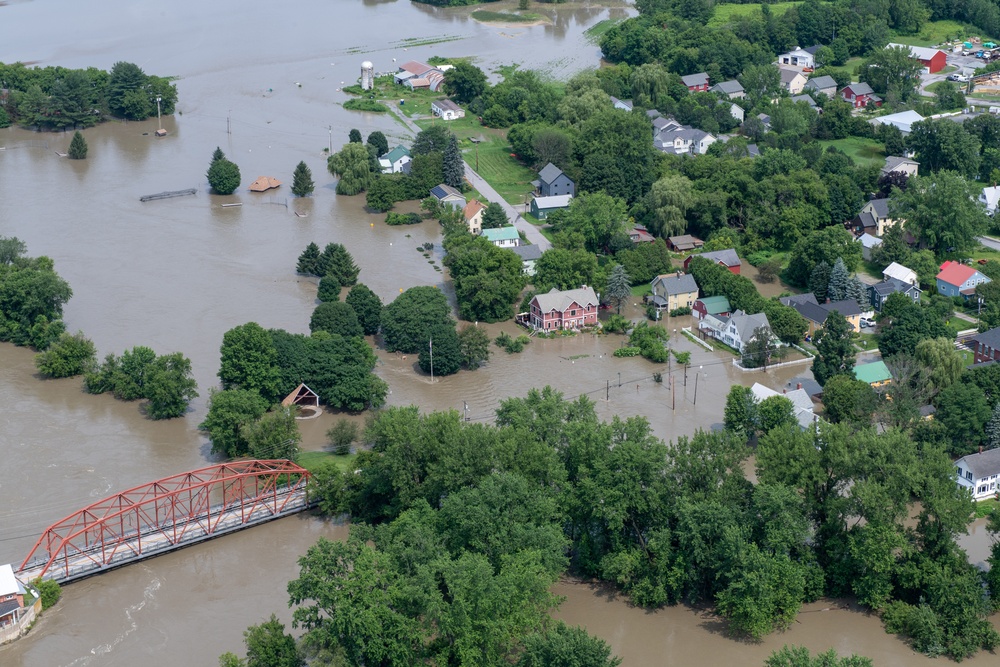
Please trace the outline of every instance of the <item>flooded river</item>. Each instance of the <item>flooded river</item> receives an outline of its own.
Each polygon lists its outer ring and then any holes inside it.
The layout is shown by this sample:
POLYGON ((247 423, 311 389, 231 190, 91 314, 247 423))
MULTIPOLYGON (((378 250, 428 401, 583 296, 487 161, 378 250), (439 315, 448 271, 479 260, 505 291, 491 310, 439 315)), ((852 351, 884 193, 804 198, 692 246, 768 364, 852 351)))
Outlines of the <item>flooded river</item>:
MULTIPOLYGON (((141 344, 190 356, 201 395, 185 419, 151 423, 135 405, 81 393, 79 379, 43 381, 35 376, 31 351, 0 344, 0 538, 0 562, 20 562, 45 526, 108 494, 210 462, 207 442, 196 429, 215 379, 222 333, 247 321, 306 333, 316 284, 294 274, 295 259, 309 241, 345 243, 361 268, 360 278, 386 300, 412 285, 445 285, 437 247, 430 263, 415 247, 441 241, 435 224, 392 229, 364 211, 362 198, 336 198, 322 149, 345 144, 350 128, 384 131, 392 142, 409 139, 404 129, 386 117, 344 111, 341 85, 356 80, 360 61, 369 58, 381 72, 410 59, 472 55, 486 71, 514 61, 562 77, 597 63, 599 51, 583 32, 598 21, 631 14, 628 3, 533 5, 550 20, 537 26, 497 27, 474 22, 468 8, 442 10, 401 0, 309 1, 268 9, 227 0, 162 4, 112 0, 99 5, 61 0, 0 3, 0 61, 109 68, 117 60, 133 61, 150 73, 178 76, 179 114, 162 120, 169 136, 154 140, 155 121, 107 124, 84 132, 91 150, 86 161, 64 160, 70 136, 0 129, 0 234, 25 239, 32 255, 48 254, 75 291, 64 315, 68 326, 93 338, 101 355, 141 344), (204 174, 217 144, 241 167, 244 188, 259 174, 289 181, 299 159, 311 166, 318 189, 311 199, 292 202, 286 187, 266 194, 208 195, 204 174), (194 187, 194 197, 139 203, 141 195, 194 187)), ((63 601, 25 638, 0 650, 2 667, 213 664, 220 652, 239 649, 243 629, 275 612, 289 621, 285 584, 296 575, 296 559, 320 536, 342 538, 346 529, 299 515, 67 586, 63 601)), ((489 420, 502 399, 549 383, 570 397, 589 394, 603 418, 643 414, 660 437, 670 439, 720 422, 725 395, 733 382, 785 387, 806 365, 743 375, 725 358, 676 335, 672 343, 694 357, 686 382, 675 368, 675 390, 651 380, 655 367, 642 359, 613 359, 621 338, 589 336, 532 342, 519 356, 499 352, 484 369, 431 381, 414 370, 415 359, 379 352, 379 374, 390 383, 390 404, 416 404, 427 410, 468 408, 470 420, 489 420)), ((703 664, 707 654, 750 665, 787 640, 869 654, 887 666, 921 661, 872 619, 844 609, 804 614, 791 631, 754 648, 725 638, 710 617, 682 608, 645 613, 584 584, 565 582, 557 589, 567 600, 559 615, 607 639, 629 666, 703 664)), ((334 415, 303 423, 304 447, 318 450, 334 415)), ((671 331, 690 324, 685 318, 665 323, 671 331)), ((491 336, 514 327, 489 324, 491 336)))

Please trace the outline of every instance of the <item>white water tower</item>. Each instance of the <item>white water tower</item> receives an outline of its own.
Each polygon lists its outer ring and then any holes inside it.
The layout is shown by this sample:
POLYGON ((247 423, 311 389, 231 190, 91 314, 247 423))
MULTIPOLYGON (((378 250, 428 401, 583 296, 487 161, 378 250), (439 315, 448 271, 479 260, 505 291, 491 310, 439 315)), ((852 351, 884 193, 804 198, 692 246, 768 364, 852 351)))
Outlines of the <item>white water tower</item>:
POLYGON ((371 90, 373 86, 373 79, 374 75, 372 62, 368 61, 364 61, 361 65, 361 88, 364 90, 371 90))

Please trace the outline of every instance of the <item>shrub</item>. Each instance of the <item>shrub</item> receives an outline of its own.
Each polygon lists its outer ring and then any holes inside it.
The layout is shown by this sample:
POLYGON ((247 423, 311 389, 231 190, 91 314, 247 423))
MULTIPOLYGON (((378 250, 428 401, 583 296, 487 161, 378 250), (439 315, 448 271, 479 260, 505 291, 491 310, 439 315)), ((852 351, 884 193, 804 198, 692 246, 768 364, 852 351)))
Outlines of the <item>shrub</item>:
POLYGON ((345 102, 343 106, 345 109, 358 111, 380 113, 385 113, 389 111, 388 107, 374 100, 368 99, 352 99, 345 102))
POLYGON ((32 581, 32 585, 38 590, 41 598, 43 611, 50 608, 57 603, 61 596, 61 588, 58 583, 54 581, 38 578, 32 581))
POLYGON ((386 215, 385 224, 392 226, 418 224, 422 222, 423 218, 418 213, 397 213, 391 212, 386 215))
POLYGON ((610 333, 625 333, 631 325, 631 322, 625 317, 618 314, 612 314, 604 324, 604 330, 610 333))
POLYGON ((350 445, 357 440, 359 431, 357 423, 341 418, 327 431, 326 435, 330 446, 336 455, 346 455, 350 453, 350 445))
POLYGON ((36 367, 41 375, 53 378, 69 377, 90 372, 96 367, 96 349, 94 343, 84 336, 81 331, 74 335, 64 333, 46 350, 36 355, 35 360, 36 367))
POLYGON ((509 354, 520 353, 530 342, 529 336, 523 334, 515 338, 504 332, 501 332, 494 341, 495 345, 504 349, 509 354))
POLYGON ((331 275, 326 275, 319 281, 317 297, 321 302, 328 302, 339 301, 341 286, 336 277, 331 275))
POLYGON ((674 309, 669 312, 670 316, 674 317, 681 316, 690 315, 692 311, 690 307, 680 307, 675 309, 674 309))
POLYGON ((638 347, 622 347, 614 351, 613 356, 618 357, 630 357, 639 356, 641 353, 641 349, 638 347))

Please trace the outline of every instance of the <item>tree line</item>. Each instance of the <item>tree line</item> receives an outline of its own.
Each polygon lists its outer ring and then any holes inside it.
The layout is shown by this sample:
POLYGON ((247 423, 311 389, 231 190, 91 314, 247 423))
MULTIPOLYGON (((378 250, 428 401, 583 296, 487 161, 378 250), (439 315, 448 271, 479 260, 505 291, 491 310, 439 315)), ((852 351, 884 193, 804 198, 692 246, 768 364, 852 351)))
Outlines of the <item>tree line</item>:
POLYGON ((102 121, 108 116, 130 120, 142 120, 156 115, 158 98, 160 113, 168 115, 174 113, 177 100, 176 86, 167 78, 147 74, 136 64, 119 61, 108 71, 91 67, 86 69, 69 69, 57 66, 29 67, 22 63, 6 64, 0 63, 0 80, 10 92, 7 104, 0 108, 0 121, 5 117, 26 127, 32 127, 42 130, 59 130, 90 127, 102 121))

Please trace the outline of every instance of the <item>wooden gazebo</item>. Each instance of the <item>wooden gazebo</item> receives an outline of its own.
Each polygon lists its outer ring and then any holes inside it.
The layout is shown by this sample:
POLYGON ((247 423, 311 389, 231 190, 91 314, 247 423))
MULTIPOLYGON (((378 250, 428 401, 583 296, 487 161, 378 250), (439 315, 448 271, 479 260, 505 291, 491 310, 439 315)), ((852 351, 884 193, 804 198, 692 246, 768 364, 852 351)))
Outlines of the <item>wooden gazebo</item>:
POLYGON ((270 189, 279 187, 282 183, 273 177, 265 176, 261 176, 252 183, 249 189, 254 192, 262 192, 270 189))
POLYGON ((318 394, 304 384, 301 384, 281 401, 282 406, 298 406, 318 408, 320 402, 318 394))

